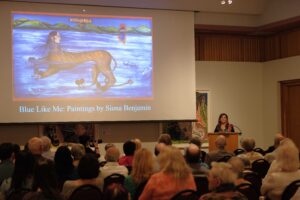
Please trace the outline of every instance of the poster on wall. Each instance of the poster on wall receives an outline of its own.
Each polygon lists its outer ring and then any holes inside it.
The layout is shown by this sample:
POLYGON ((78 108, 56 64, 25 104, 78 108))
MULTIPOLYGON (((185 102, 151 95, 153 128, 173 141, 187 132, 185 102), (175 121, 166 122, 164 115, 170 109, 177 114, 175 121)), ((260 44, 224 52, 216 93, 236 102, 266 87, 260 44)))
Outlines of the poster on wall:
POLYGON ((203 143, 207 142, 208 138, 209 112, 209 91, 199 90, 197 90, 196 93, 196 122, 192 122, 192 136, 195 136, 200 137, 203 143))

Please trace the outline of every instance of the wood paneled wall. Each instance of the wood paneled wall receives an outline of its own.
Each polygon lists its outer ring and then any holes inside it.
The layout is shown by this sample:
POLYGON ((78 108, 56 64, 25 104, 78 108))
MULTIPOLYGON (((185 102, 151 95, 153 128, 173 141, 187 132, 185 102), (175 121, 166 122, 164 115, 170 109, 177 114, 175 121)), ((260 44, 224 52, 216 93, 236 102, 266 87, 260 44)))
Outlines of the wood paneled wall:
MULTIPOLYGON (((196 60, 207 61, 234 61, 257 62, 262 62, 282 58, 293 56, 300 55, 300 28, 295 28, 288 31, 273 33, 268 33, 252 35, 253 33, 246 32, 242 34, 230 33, 226 32, 222 33, 208 33, 206 29, 204 33, 198 30, 200 29, 195 29, 195 44, 196 60)), ((216 29, 214 27, 214 32, 216 29)))

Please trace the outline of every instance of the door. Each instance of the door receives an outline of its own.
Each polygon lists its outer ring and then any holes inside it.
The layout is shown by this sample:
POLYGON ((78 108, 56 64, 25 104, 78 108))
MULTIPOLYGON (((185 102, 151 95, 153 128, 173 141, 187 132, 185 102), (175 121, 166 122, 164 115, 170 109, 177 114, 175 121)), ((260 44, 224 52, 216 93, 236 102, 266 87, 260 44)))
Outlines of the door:
POLYGON ((286 136, 292 139, 297 145, 299 149, 300 147, 300 79, 296 80, 281 81, 280 83, 281 87, 281 113, 282 129, 282 133, 286 136))

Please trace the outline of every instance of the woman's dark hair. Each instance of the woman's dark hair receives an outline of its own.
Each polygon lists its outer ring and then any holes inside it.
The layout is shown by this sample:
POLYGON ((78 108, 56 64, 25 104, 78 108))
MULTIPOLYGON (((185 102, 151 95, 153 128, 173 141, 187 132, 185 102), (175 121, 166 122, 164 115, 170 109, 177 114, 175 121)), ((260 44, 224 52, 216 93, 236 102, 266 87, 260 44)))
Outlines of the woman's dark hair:
POLYGON ((221 119, 224 115, 227 119, 227 123, 228 121, 228 115, 225 113, 221 113, 219 116, 218 120, 218 124, 221 124, 221 119))
POLYGON ((35 165, 35 160, 34 156, 30 153, 25 151, 22 151, 17 154, 16 153, 15 161, 15 165, 14 172, 12 176, 12 180, 11 189, 17 190, 22 189, 22 187, 26 181, 29 177, 33 176, 34 169, 35 165))
POLYGON ((136 151, 136 143, 130 140, 126 141, 123 145, 123 150, 126 156, 130 156, 134 155, 135 149, 136 151))
POLYGON ((11 143, 2 143, 0 146, 0 160, 3 161, 8 159, 11 158, 12 155, 14 151, 13 152, 14 148, 13 150, 13 144, 11 143))
POLYGON ((39 160, 35 168, 34 178, 33 185, 33 190, 35 191, 39 188, 46 200, 47 199, 62 199, 59 193, 59 188, 57 176, 55 172, 55 166, 53 162, 49 160, 43 159, 44 160, 39 160))
POLYGON ((104 191, 104 200, 128 200, 129 196, 127 195, 129 194, 125 187, 121 184, 117 183, 111 183, 104 191))
POLYGON ((79 176, 82 179, 89 179, 96 178, 99 174, 99 168, 100 166, 96 156, 93 154, 88 153, 82 157, 79 162, 78 168, 77 168, 79 176))
POLYGON ((55 169, 59 178, 59 179, 67 177, 72 173, 74 168, 73 164, 73 160, 71 154, 71 152, 67 146, 60 146, 57 150, 55 154, 54 160, 55 162, 55 169))

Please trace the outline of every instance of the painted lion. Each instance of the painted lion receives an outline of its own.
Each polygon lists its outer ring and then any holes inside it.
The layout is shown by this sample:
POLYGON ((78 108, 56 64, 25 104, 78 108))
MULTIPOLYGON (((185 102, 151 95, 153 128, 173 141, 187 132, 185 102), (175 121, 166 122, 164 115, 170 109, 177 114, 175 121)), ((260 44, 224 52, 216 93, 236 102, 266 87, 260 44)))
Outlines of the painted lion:
POLYGON ((47 56, 42 58, 37 59, 32 57, 29 58, 29 62, 34 66, 34 73, 36 78, 45 78, 49 76, 53 75, 63 70, 72 69, 78 65, 86 62, 93 61, 94 63, 92 70, 92 85, 95 85, 103 91, 105 91, 111 87, 116 83, 116 79, 113 73, 111 66, 112 61, 114 61, 115 65, 114 69, 117 65, 115 60, 109 52, 101 50, 90 51, 78 52, 68 52, 61 49, 60 43, 61 37, 58 31, 51 31, 48 35, 46 46, 48 50, 47 56), (98 77, 101 73, 105 78, 105 82, 103 86, 98 80, 98 77), (47 64, 48 68, 44 71, 39 71, 39 66, 43 64, 47 64))

